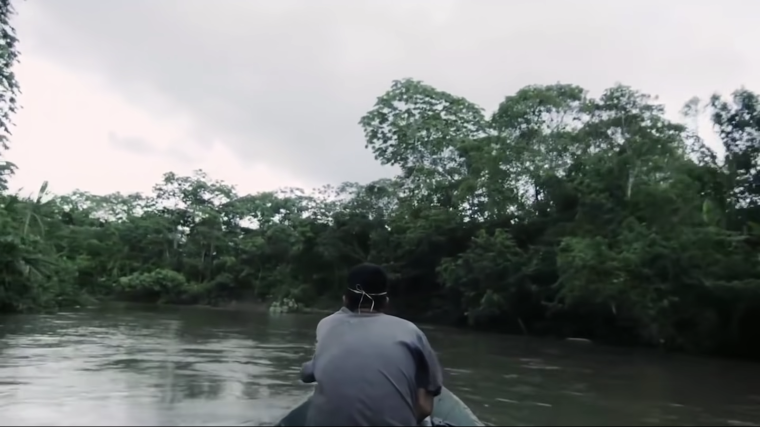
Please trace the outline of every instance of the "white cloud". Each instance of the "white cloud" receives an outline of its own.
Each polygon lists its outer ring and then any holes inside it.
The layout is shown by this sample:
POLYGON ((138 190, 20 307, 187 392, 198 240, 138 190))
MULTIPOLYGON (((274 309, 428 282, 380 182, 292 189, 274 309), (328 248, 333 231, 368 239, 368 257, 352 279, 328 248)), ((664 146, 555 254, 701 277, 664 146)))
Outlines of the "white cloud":
POLYGON ((277 171, 262 164, 243 163, 219 140, 209 147, 197 146, 188 134, 189 124, 178 119, 157 118, 136 106, 131 105, 95 75, 82 70, 73 71, 34 55, 25 55, 16 72, 23 86, 21 101, 23 108, 15 119, 16 124, 8 157, 20 167, 11 184, 12 189, 24 188, 23 193, 36 191, 44 180, 49 180, 52 192, 60 193, 81 189, 95 193, 147 191, 169 170, 187 175, 196 169, 204 169, 213 177, 237 186, 240 191, 251 192, 274 189, 283 186, 297 186, 305 184, 283 171, 277 171), (151 153, 114 144, 114 138, 143 140, 151 149, 151 153))
POLYGON ((358 119, 395 78, 414 77, 490 108, 524 85, 562 82, 580 84, 595 93, 619 81, 660 97, 673 117, 687 99, 719 91, 725 94, 742 85, 760 91, 760 57, 756 53, 760 30, 755 21, 760 11, 757 0, 642 0, 635 2, 603 0, 419 0, 412 2, 380 0, 261 1, 207 0, 52 0, 20 2, 18 20, 23 63, 17 70, 24 94, 9 158, 21 166, 13 185, 34 189, 46 178, 57 193, 79 187, 94 192, 147 190, 168 170, 184 173, 200 168, 247 191, 302 184, 309 187, 327 182, 371 179, 387 174, 364 148, 358 119))

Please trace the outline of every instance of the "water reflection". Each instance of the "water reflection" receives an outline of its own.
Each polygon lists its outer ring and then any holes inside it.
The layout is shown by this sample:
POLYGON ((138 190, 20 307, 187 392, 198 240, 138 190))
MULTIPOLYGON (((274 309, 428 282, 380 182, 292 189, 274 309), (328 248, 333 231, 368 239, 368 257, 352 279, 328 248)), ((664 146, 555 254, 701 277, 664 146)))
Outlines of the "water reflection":
POLYGON ((288 331, 295 326, 292 317, 273 318, 265 316, 246 317, 238 313, 221 313, 210 311, 185 318, 182 311, 165 313, 114 313, 90 312, 57 316, 15 317, 4 322, 0 364, 0 424, 10 425, 217 425, 245 423, 255 425, 272 421, 308 391, 308 387, 296 382, 299 365, 313 351, 307 341, 297 345, 288 340, 288 331))
POLYGON ((733 361, 717 360, 661 353, 655 351, 607 348, 585 343, 560 342, 478 334, 455 334, 433 328, 426 331, 431 341, 439 351, 443 363, 447 368, 447 383, 484 421, 500 425, 735 425, 760 425, 760 402, 752 398, 760 393, 760 365, 733 361))
MULTIPOLYGON (((260 425, 273 422, 310 391, 310 386, 301 384, 296 377, 301 363, 311 356, 316 316, 282 316, 214 310, 152 307, 148 309, 102 309, 50 316, 16 316, 0 320, 0 425, 260 425)), ((760 365, 610 348, 578 343, 564 343, 429 328, 427 332, 446 369, 446 383, 486 422, 501 425, 751 425, 760 422, 760 365)))

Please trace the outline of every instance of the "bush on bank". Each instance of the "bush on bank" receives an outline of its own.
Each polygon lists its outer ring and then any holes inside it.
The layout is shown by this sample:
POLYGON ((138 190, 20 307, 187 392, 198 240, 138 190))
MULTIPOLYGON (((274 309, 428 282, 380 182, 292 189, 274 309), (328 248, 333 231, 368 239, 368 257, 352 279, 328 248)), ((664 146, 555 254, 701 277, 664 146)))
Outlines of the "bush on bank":
MULTIPOLYGON (((16 166, 0 161, 0 312, 43 311, 103 298, 183 304, 222 304, 232 301, 276 301, 276 307, 305 307, 342 294, 346 270, 364 260, 384 265, 393 276, 392 305, 398 313, 436 321, 521 334, 584 337, 599 341, 651 345, 708 353, 737 354, 760 357, 760 274, 757 251, 760 244, 760 104, 757 94, 742 88, 727 98, 715 96, 704 102, 693 100, 683 109, 689 119, 707 110, 723 146, 722 155, 707 146, 695 130, 666 118, 662 107, 649 96, 619 84, 594 97, 575 84, 530 85, 505 98, 492 114, 469 101, 414 80, 397 80, 361 120, 366 145, 380 163, 398 168, 398 176, 364 184, 349 183, 310 191, 294 189, 240 195, 232 185, 212 179, 200 171, 188 177, 168 172, 150 194, 48 194, 44 184, 33 198, 7 192, 7 181, 16 166)), ((1 33, 6 51, 0 61, 5 101, 0 106, 0 146, 5 149, 18 86, 11 70, 17 54, 12 30, 1 33)), ((11 3, 0 0, 0 17, 7 30, 11 3)))

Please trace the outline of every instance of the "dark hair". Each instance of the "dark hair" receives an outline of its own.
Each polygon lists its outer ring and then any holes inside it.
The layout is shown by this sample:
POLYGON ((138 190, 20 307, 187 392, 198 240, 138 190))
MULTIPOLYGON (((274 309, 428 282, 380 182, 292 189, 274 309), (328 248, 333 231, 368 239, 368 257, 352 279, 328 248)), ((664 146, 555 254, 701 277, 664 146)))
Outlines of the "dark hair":
POLYGON ((355 311, 360 308, 365 309, 372 307, 376 311, 381 311, 385 306, 388 300, 385 294, 388 289, 388 278, 386 273, 382 267, 374 264, 365 263, 356 266, 351 269, 348 274, 348 279, 347 288, 344 293, 346 308, 355 311), (367 295, 362 294, 362 291, 366 293, 367 295))

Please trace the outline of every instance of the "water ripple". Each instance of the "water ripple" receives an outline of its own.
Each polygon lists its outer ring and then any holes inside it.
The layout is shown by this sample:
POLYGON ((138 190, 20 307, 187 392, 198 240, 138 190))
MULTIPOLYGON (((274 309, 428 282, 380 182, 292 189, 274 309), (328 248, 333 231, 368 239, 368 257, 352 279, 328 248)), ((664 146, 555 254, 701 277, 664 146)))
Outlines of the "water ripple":
MULTIPOLYGON (((312 355, 316 317, 252 315, 215 310, 161 308, 148 310, 104 310, 41 316, 16 316, 0 320, 0 425, 98 426, 241 425, 270 425, 313 389, 297 381, 300 365, 312 355)), ((714 425, 747 426, 760 424, 760 366, 735 363, 557 343, 549 341, 462 332, 430 327, 425 331, 438 351, 445 369, 445 381, 488 425, 714 425)))
POLYGON ((296 395, 299 399, 310 389, 296 381, 300 365, 311 353, 311 343, 297 344, 279 339, 268 340, 266 329, 218 328, 211 330, 188 329, 177 320, 147 321, 134 314, 108 319, 96 318, 98 324, 86 316, 64 314, 60 317, 42 316, 24 318, 24 326, 5 321, 3 328, 13 330, 0 338, 0 425, 221 425, 240 424, 242 419, 254 425, 272 421, 286 411, 296 395))

